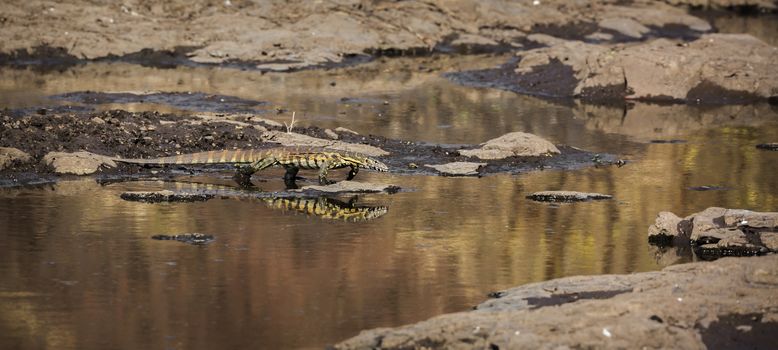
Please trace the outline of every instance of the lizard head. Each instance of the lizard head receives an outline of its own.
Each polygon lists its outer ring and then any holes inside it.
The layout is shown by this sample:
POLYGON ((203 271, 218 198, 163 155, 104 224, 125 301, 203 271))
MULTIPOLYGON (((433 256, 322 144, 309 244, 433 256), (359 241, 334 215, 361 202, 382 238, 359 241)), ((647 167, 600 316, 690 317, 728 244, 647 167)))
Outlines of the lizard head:
POLYGON ((361 166, 367 169, 375 170, 381 172, 388 172, 388 166, 382 162, 379 161, 368 157, 365 157, 363 161, 361 166))

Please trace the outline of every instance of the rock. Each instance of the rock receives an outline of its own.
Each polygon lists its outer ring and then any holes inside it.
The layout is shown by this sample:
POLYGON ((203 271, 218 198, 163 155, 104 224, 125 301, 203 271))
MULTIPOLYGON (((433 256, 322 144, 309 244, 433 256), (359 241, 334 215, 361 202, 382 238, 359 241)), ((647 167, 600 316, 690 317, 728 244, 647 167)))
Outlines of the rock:
POLYGON ((583 201, 594 200, 611 199, 613 196, 596 193, 590 193, 570 191, 543 191, 530 194, 526 198, 537 201, 550 202, 564 202, 583 201))
POLYGON ((324 132, 329 138, 335 140, 339 139, 339 135, 330 129, 325 129, 324 132))
POLYGON ((187 202, 206 201, 214 198, 215 194, 206 193, 184 192, 176 192, 168 190, 163 190, 161 191, 154 191, 150 192, 136 191, 125 192, 120 195, 120 198, 129 201, 133 201, 150 203, 167 202, 187 202))
POLYGON ((155 240, 173 240, 189 244, 196 245, 203 245, 211 243, 215 240, 214 236, 200 233, 193 233, 189 234, 165 235, 164 234, 156 235, 150 237, 155 240))
POLYGON ((3 170, 7 168, 11 168, 15 163, 23 163, 31 161, 31 156, 25 152, 15 148, 5 147, 0 147, 0 170, 3 170))
POLYGON ((530 81, 533 74, 546 70, 553 70, 564 76, 558 81, 568 81, 573 85, 568 88, 555 86, 553 91, 540 91, 544 86, 523 86, 523 92, 574 96, 586 99, 618 99, 625 98, 650 101, 668 101, 717 104, 740 103, 763 101, 775 96, 778 89, 778 72, 772 66, 778 58, 778 50, 747 34, 709 34, 688 44, 665 39, 659 39, 644 43, 625 45, 599 45, 573 41, 557 42, 551 46, 518 53, 522 57, 515 70, 520 86, 522 80, 530 81))
POLYGON ((350 133, 356 135, 358 135, 359 134, 355 131, 351 130, 347 128, 341 127, 337 127, 335 130, 335 131, 340 132, 345 132, 350 133))
POLYGON ((44 156, 42 162, 47 165, 54 167, 54 171, 59 174, 68 174, 83 175, 95 173, 103 166, 110 167, 116 167, 115 162, 109 157, 84 151, 72 153, 58 152, 50 152, 44 156))
POLYGON ((262 134, 262 139, 267 142, 273 142, 281 144, 282 146, 317 147, 326 148, 330 149, 357 153, 369 156, 384 156, 390 154, 387 151, 371 145, 347 143, 342 141, 321 139, 296 133, 291 133, 276 131, 270 131, 262 134))
POLYGON ((676 237, 688 238, 696 255, 704 259, 710 259, 725 256, 745 256, 761 254, 769 252, 777 252, 778 245, 775 232, 778 232, 778 212, 757 212, 739 209, 728 209, 717 207, 711 207, 680 220, 674 214, 665 212, 660 213, 654 225, 649 228, 649 242, 656 244, 664 244, 671 243, 677 245, 681 242, 676 237), (673 227, 677 227, 677 236, 673 236, 673 227))
POLYGON ((481 148, 469 150, 460 150, 459 153, 465 156, 491 160, 494 159, 501 159, 514 156, 547 156, 562 153, 552 143, 538 136, 532 134, 521 132, 512 132, 483 143, 481 148))
POLYGON ((707 231, 713 230, 722 227, 719 223, 724 220, 722 218, 726 210, 725 208, 715 207, 710 207, 699 213, 691 215, 686 218, 691 220, 693 225, 690 239, 694 242, 701 240, 705 235, 707 231))
POLYGON ((729 209, 724 212, 723 217, 725 226, 746 226, 754 228, 773 228, 778 227, 778 212, 756 212, 748 210, 736 209, 729 209))
POLYGON ((765 144, 760 144, 756 145, 756 148, 765 150, 778 151, 778 143, 763 143, 765 144))
POLYGON ((386 184, 378 184, 353 181, 341 181, 336 183, 324 186, 316 185, 305 186, 301 188, 288 190, 289 192, 293 192, 309 194, 326 193, 377 193, 381 192, 394 193, 398 192, 401 188, 399 186, 386 184))
MULTIPOLYGON (((392 328, 381 328, 363 331, 358 335, 335 345, 335 349, 463 348, 526 349, 601 348, 683 348, 696 349, 709 348, 729 335, 712 331, 716 320, 724 320, 730 315, 762 315, 778 306, 778 256, 772 255, 761 257, 727 259, 670 266, 660 271, 621 275, 610 275, 564 278, 520 287, 494 294, 500 297, 479 305, 477 310, 441 315, 419 323, 392 328)), ((761 343, 753 342, 754 338, 741 338, 754 348, 772 348, 774 337, 761 337, 761 343)), ((777 321, 761 319, 748 325, 760 325, 768 335, 778 327, 777 321)))
POLYGON ((620 33, 626 36, 637 39, 642 37, 646 33, 650 32, 650 29, 634 20, 629 18, 605 18, 597 24, 602 28, 609 29, 620 33))
POLYGON ((691 222, 687 220, 684 220, 670 212, 660 212, 657 216, 655 223, 649 227, 648 232, 649 242, 657 244, 663 244, 680 243, 679 240, 688 240, 690 234, 691 222))
POLYGON ((761 243, 769 250, 774 252, 778 252, 778 232, 761 232, 760 237, 761 243))
POLYGON ((435 165, 425 164, 426 167, 432 168, 438 171, 445 176, 477 176, 480 174, 479 171, 482 167, 487 165, 487 163, 463 162, 453 162, 451 163, 441 164, 435 165))

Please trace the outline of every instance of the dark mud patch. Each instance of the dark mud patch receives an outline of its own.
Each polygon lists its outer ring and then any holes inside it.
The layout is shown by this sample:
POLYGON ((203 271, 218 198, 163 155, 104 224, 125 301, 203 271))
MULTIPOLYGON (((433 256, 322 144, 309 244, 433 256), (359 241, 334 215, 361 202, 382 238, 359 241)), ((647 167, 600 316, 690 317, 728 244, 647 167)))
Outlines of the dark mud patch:
POLYGON ((213 194, 205 193, 183 192, 175 192, 167 190, 162 191, 144 192, 123 192, 120 196, 123 200, 148 203, 173 202, 200 202, 209 200, 215 197, 213 194))
POLYGON ((198 93, 200 92, 174 92, 143 94, 82 91, 51 96, 52 99, 91 105, 140 103, 161 104, 167 105, 184 110, 209 112, 256 113, 267 113, 268 102, 250 100, 232 96, 198 93))
POLYGON ((740 104, 748 104, 763 101, 764 99, 756 94, 747 92, 727 89, 707 80, 701 82, 696 86, 689 90, 686 97, 686 101, 691 104, 706 104, 717 105, 740 104))
POLYGON ((30 69, 36 72, 43 73, 57 71, 64 71, 78 65, 84 64, 88 62, 70 54, 67 49, 60 47, 52 47, 45 45, 34 47, 30 49, 19 49, 6 53, 0 53, 0 66, 6 66, 18 69, 30 69))
POLYGON ((712 322, 707 328, 697 325, 696 328, 700 331, 703 343, 710 349, 774 349, 776 345, 775 335, 778 334, 778 322, 772 321, 765 321, 762 314, 732 314, 724 316, 719 316, 717 321, 712 322))
POLYGON ((193 245, 205 245, 210 243, 214 241, 215 237, 211 235, 199 233, 193 233, 189 234, 165 235, 163 234, 155 235, 150 238, 154 240, 171 241, 176 241, 193 245))
POLYGON ((631 290, 612 290, 608 291, 590 291, 573 293, 555 294, 548 297, 530 297, 525 299, 530 309, 538 309, 543 307, 560 305, 575 302, 580 300, 595 299, 609 299, 620 294, 631 292, 631 290))
POLYGON ((519 59, 513 59, 497 68, 449 73, 443 75, 456 83, 466 86, 496 88, 539 97, 571 100, 574 96, 574 89, 578 82, 571 67, 554 58, 549 64, 533 67, 533 71, 522 74, 516 74, 514 70, 519 59))

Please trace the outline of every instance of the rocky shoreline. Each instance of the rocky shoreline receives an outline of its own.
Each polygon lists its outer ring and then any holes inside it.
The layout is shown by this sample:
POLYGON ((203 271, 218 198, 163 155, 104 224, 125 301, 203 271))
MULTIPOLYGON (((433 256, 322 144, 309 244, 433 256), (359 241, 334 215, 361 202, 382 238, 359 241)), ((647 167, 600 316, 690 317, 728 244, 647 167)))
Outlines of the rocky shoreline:
POLYGON ((605 348, 674 348, 693 349, 739 347, 767 349, 775 344, 772 335, 778 328, 778 300, 774 296, 778 288, 778 254, 762 257, 721 259, 716 261, 675 265, 661 271, 622 275, 587 276, 565 278, 527 285, 491 294, 496 297, 481 304, 472 311, 443 315, 411 325, 362 331, 359 335, 334 345, 333 349, 484 348, 499 349, 554 349, 562 347, 605 348))

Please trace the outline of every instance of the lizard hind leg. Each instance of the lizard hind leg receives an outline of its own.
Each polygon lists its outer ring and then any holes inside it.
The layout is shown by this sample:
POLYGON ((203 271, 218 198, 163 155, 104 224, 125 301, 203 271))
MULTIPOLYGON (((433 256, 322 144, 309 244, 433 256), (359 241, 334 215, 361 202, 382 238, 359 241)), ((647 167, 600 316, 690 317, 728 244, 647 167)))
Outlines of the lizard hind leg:
POLYGON ((284 182, 287 189, 295 189, 299 188, 296 183, 297 173, 299 172, 299 168, 290 166, 291 167, 286 167, 286 171, 284 175, 284 182))

